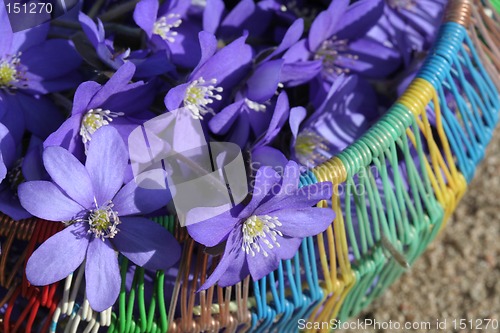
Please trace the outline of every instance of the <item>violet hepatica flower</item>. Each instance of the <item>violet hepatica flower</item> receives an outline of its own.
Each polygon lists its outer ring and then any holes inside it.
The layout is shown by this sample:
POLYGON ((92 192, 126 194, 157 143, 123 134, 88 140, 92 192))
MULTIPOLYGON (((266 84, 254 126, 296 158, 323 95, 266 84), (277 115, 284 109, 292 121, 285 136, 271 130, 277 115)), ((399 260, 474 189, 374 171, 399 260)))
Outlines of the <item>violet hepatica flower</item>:
POLYGON ((200 62, 190 75, 186 83, 181 84, 169 90, 165 98, 165 104, 168 110, 172 111, 183 106, 190 111, 193 119, 203 119, 206 114, 215 114, 219 107, 223 98, 229 96, 233 87, 248 73, 252 59, 252 48, 245 44, 246 37, 241 37, 232 42, 232 43, 217 51, 217 41, 214 35, 203 31, 199 33, 199 39, 202 53, 200 62))
POLYGON ((136 23, 145 33, 149 43, 154 50, 167 50, 169 53, 174 64, 184 67, 191 68, 195 67, 200 58, 200 47, 197 40, 198 33, 202 30, 201 24, 187 17, 191 2, 182 0, 167 1, 160 5, 158 0, 141 0, 136 6, 133 16, 136 23))
POLYGON ((31 136, 25 156, 23 156, 21 149, 4 126, 0 126, 1 148, 1 153, 3 162, 7 170, 4 178, 0 184, 0 211, 14 220, 21 220, 33 216, 20 205, 18 194, 18 186, 26 181, 43 179, 47 177, 39 156, 39 151, 42 145, 42 141, 35 136, 31 136))
POLYGON ((305 121, 306 110, 300 106, 291 111, 289 121, 293 136, 291 147, 292 157, 304 165, 313 167, 325 161, 329 158, 339 153, 363 134, 371 125, 377 117, 377 100, 374 92, 367 82, 355 75, 341 75, 332 86, 322 105, 305 121))
POLYGON ((290 113, 295 113, 295 108, 289 109, 289 102, 286 93, 282 92, 279 96, 271 119, 269 123, 266 132, 250 147, 251 165, 251 170, 257 170, 262 166, 270 166, 278 170, 283 170, 284 166, 287 164, 288 160, 280 149, 270 146, 273 142, 282 131, 284 125, 287 123, 290 113))
POLYGON ((209 127, 212 132, 218 135, 224 135, 228 140, 237 144, 242 147, 259 137, 266 129, 272 116, 272 112, 274 101, 271 100, 275 95, 280 82, 280 74, 283 62, 282 60, 271 60, 259 64, 242 88, 236 92, 235 102, 227 106, 213 117, 209 123, 209 127))
POLYGON ((96 132, 90 144, 85 166, 81 164, 70 152, 60 147, 47 147, 43 154, 44 165, 53 181, 34 181, 23 183, 19 188, 19 195, 22 205, 35 216, 51 221, 64 221, 68 226, 42 244, 32 255, 27 263, 26 274, 29 281, 35 285, 47 285, 65 278, 74 271, 85 261, 86 294, 91 307, 96 311, 102 311, 112 306, 118 297, 121 281, 117 252, 118 251, 137 265, 154 270, 168 268, 178 260, 180 253, 180 247, 171 234, 165 229, 152 221, 135 215, 150 213, 166 205, 169 200, 168 190, 147 190, 142 188, 133 180, 122 187, 128 160, 125 144, 116 130, 110 127, 104 127, 96 132))
POLYGON ((131 131, 148 119, 152 118, 154 114, 146 110, 154 99, 154 91, 149 85, 142 82, 130 83, 136 67, 131 63, 126 63, 102 86, 96 82, 90 81, 82 83, 76 90, 71 116, 53 133, 46 139, 44 146, 60 146, 67 149, 82 161, 85 153, 95 131, 104 126, 110 126, 116 128, 126 143, 131 131))
POLYGON ((201 288, 206 289, 218 281, 219 286, 227 286, 236 284, 250 274, 254 280, 259 280, 277 268, 280 260, 292 258, 298 249, 303 238, 323 232, 333 220, 335 215, 331 209, 311 207, 320 201, 331 198, 332 192, 332 185, 328 182, 311 185, 298 189, 300 172, 300 167, 293 160, 287 164, 282 178, 270 167, 261 167, 256 176, 252 199, 246 207, 239 205, 228 212, 211 219, 188 226, 188 231, 195 240, 210 247, 226 241, 226 246, 222 259, 212 274, 201 288))
POLYGON ((132 51, 130 48, 124 49, 115 48, 114 42, 112 38, 106 38, 104 26, 101 21, 97 18, 97 24, 87 15, 80 13, 79 20, 83 30, 96 52, 100 60, 112 69, 116 70, 122 66, 125 62, 132 62, 137 68, 135 75, 136 78, 147 78, 172 71, 174 68, 169 59, 168 54, 163 51, 154 52, 148 49, 143 49, 132 51))
POLYGON ((410 63, 415 52, 422 52, 428 49, 435 38, 436 34, 446 2, 445 0, 385 0, 384 14, 374 27, 369 31, 368 35, 378 40, 399 50, 407 67, 410 63))
POLYGON ((48 25, 43 25, 23 31, 12 33, 5 8, 2 2, 0 9, 0 120, 10 131, 18 142, 26 129, 40 137, 44 138, 58 127, 63 120, 63 116, 57 108, 45 94, 72 88, 80 82, 80 76, 76 71, 82 61, 71 41, 60 39, 53 39, 47 40, 48 25))
POLYGON ((260 1, 256 2, 252 0, 246 0, 238 1, 234 7, 228 11, 223 0, 207 0, 205 8, 203 12, 203 30, 212 33, 217 36, 219 40, 225 41, 229 41, 244 34, 245 30, 251 37, 260 38, 269 36, 263 36, 266 32, 272 19, 272 15, 271 11, 267 10, 266 1, 260 1))
POLYGON ((291 85, 295 85, 306 82, 317 74, 321 74, 324 79, 331 81, 342 73, 354 72, 370 77, 384 77, 396 69, 399 64, 400 56, 398 52, 367 36, 367 32, 376 24, 383 12, 384 4, 382 0, 360 0, 349 6, 349 0, 333 0, 327 10, 320 13, 312 23, 307 39, 302 39, 288 50, 284 55, 285 63, 283 73, 284 80, 289 81, 291 85), (318 62, 322 63, 320 67, 314 65, 318 62))
POLYGON ((4 179, 7 174, 7 168, 5 159, 8 157, 3 155, 9 155, 9 150, 13 149, 15 146, 14 140, 10 134, 8 130, 4 125, 0 123, 0 183, 4 179))

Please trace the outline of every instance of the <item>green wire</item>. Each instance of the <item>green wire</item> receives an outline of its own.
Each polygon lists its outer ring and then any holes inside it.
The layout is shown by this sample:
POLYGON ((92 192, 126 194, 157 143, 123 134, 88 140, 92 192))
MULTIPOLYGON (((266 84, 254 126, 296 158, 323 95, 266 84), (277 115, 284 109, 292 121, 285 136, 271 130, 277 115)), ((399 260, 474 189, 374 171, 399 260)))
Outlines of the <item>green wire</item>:
POLYGON ((490 0, 493 6, 497 12, 498 13, 500 13, 500 0, 490 0))

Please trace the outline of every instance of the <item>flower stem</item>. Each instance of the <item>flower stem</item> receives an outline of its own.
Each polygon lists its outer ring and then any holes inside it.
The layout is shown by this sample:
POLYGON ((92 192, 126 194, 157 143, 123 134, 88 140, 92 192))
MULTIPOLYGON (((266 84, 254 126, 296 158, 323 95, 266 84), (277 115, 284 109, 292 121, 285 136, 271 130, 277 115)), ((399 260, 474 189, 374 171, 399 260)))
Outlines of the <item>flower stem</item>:
POLYGON ((97 0, 93 5, 88 12, 88 16, 92 18, 96 18, 95 17, 101 8, 105 1, 106 0, 97 0))
POLYGON ((134 9, 139 0, 132 0, 125 3, 123 3, 114 7, 108 11, 99 16, 100 20, 104 22, 113 20, 129 12, 134 9))

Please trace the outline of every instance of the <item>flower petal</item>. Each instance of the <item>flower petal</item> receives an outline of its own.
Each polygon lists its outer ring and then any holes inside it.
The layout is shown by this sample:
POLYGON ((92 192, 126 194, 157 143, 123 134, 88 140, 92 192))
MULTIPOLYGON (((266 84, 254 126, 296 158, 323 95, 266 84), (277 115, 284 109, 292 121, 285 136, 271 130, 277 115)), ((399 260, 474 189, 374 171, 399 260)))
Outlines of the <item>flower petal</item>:
POLYGON ((323 65, 322 61, 318 60, 312 61, 303 61, 292 63, 285 63, 283 66, 281 75, 280 79, 286 86, 290 87, 299 85, 305 83, 309 81, 321 72, 323 65))
POLYGON ((69 226, 51 237, 47 240, 32 254, 27 263, 26 270, 26 275, 31 284, 39 286, 47 285, 62 280, 77 269, 83 261, 86 255, 89 239, 83 223, 78 223, 69 226))
POLYGON ((60 146, 66 149, 74 155, 79 159, 83 160, 85 155, 84 152, 84 147, 82 142, 82 138, 79 133, 80 128, 81 124, 81 120, 82 116, 80 114, 76 114, 71 116, 54 132, 48 136, 44 143, 44 147, 55 146, 60 146))
POLYGON ((317 50, 321 43, 326 40, 332 36, 338 23, 340 19, 344 14, 347 9, 349 4, 349 0, 333 0, 330 4, 327 10, 323 11, 315 18, 311 26, 308 39, 309 45, 309 49, 313 51, 317 50))
POLYGON ((98 238, 93 238, 90 242, 87 252, 87 258, 85 270, 86 288, 86 294, 90 305, 93 310, 99 312, 106 310, 113 305, 118 297, 120 291, 121 281, 120 271, 118 263, 118 257, 115 251, 110 245, 108 241, 103 241, 98 238))
POLYGON ((240 100, 227 106, 210 119, 209 123, 209 127, 212 132, 216 134, 223 135, 229 131, 239 115, 240 115, 244 102, 244 100, 240 100))
POLYGON ((275 211, 283 209, 299 209, 311 207, 316 204, 321 200, 326 200, 332 197, 332 182, 322 182, 302 187, 301 189, 295 190, 291 188, 287 188, 283 190, 280 189, 280 196, 275 196, 260 206, 255 211, 255 215, 261 215, 270 214, 275 211))
POLYGON ((7 167, 11 166, 14 163, 16 154, 16 144, 14 140, 7 127, 0 123, 0 152, 2 156, 3 161, 7 167))
POLYGON ((279 247, 276 246, 273 250, 278 258, 282 260, 287 260, 293 258, 297 252, 302 242, 302 238, 297 238, 285 236, 276 235, 277 241, 280 245, 279 247))
POLYGON ((233 285, 243 280, 248 274, 248 267, 245 260, 246 254, 242 249, 242 235, 240 227, 236 227, 231 232, 227 241, 224 253, 221 260, 215 269, 205 282, 200 288, 200 290, 205 290, 216 283, 218 280, 220 286, 228 286, 233 285))
POLYGON ((217 39, 214 34, 204 31, 198 32, 199 45, 200 43, 201 56, 198 64, 192 73, 194 73, 209 59, 214 55, 217 50, 217 43, 218 45, 217 39))
POLYGON ((104 39, 104 37, 98 29, 97 26, 91 18, 83 13, 84 12, 80 12, 78 18, 84 32, 87 37, 94 48, 97 48, 98 43, 104 39))
POLYGON ((56 130, 64 121, 64 116, 50 99, 45 96, 29 96, 22 94, 17 94, 18 101, 23 110, 26 126, 29 131, 35 135, 43 139, 56 130))
POLYGON ((251 163, 253 169, 263 166, 270 166, 277 170, 282 170, 285 166, 288 161, 284 154, 279 150, 275 148, 267 146, 260 146, 253 149, 251 153, 252 165, 251 163))
POLYGON ((67 221, 72 219, 85 208, 83 207, 65 195, 54 183, 47 181, 31 181, 20 184, 18 191, 20 202, 23 207, 34 216, 52 221, 67 221))
MULTIPOLYGON (((155 189, 141 187, 141 184, 137 184, 136 179, 133 179, 125 185, 116 195, 113 200, 115 210, 122 216, 137 214, 145 214, 153 212, 167 205, 171 198, 170 191, 166 188, 166 184, 150 184, 156 188, 159 185, 166 189, 155 189)), ((151 170, 151 181, 156 181, 157 176, 156 170, 151 170)), ((145 177, 141 177, 141 179, 146 179, 145 177)), ((143 172, 142 176, 146 176, 143 172)))
POLYGON ((384 1, 380 0, 361 0, 352 4, 342 16, 342 20, 339 21, 339 23, 335 29, 335 34, 339 40, 346 39, 353 40, 360 37, 365 36, 368 31, 377 23, 384 10, 384 1))
POLYGON ((96 108, 100 107, 110 96, 124 89, 131 80, 134 74, 136 69, 134 64, 130 62, 126 62, 121 66, 109 80, 95 95, 92 99, 88 106, 89 109, 96 108))
POLYGON ((43 159, 45 168, 55 183, 71 198, 85 208, 89 208, 93 202, 94 198, 94 192, 91 180, 87 171, 80 161, 65 149, 60 147, 47 147, 43 153, 43 159))
POLYGON ((155 21, 159 8, 159 4, 157 0, 141 0, 136 6, 133 15, 134 20, 138 26, 144 30, 149 39, 151 37, 155 21))
POLYGON ((250 100, 262 103, 273 97, 278 87, 280 80, 280 75, 283 64, 282 58, 277 60, 267 61, 259 65, 247 82, 248 89, 247 96, 250 100))
POLYGON ((229 211, 212 218, 196 223, 188 225, 187 228, 188 232, 193 239, 202 244, 208 247, 214 246, 222 242, 227 237, 231 230, 239 220, 236 213, 236 207, 241 208, 237 206, 229 211))
POLYGON ((289 161, 286 165, 284 170, 282 184, 278 195, 288 195, 294 192, 298 189, 300 174, 300 168, 298 164, 294 161, 289 161))
POLYGON ((193 71, 192 78, 197 79, 202 77, 206 80, 217 79, 217 86, 231 87, 241 80, 246 74, 252 60, 252 48, 245 43, 246 35, 237 39, 217 52, 202 65, 197 70, 193 71))
POLYGON ((255 181, 253 184, 253 190, 251 202, 242 210, 238 217, 244 218, 248 218, 256 209, 259 205, 270 192, 274 185, 277 184, 280 178, 277 172, 270 166, 264 166, 259 168, 257 172, 255 177, 255 181))
POLYGON ((121 219, 122 223, 117 227, 121 230, 117 234, 111 241, 122 254, 136 264, 150 270, 167 269, 172 266, 179 260, 181 252, 181 248, 176 240, 165 228, 154 222, 148 219, 140 217, 126 217, 121 219))
POLYGON ((299 41, 299 40, 303 33, 304 27, 304 23, 302 17, 293 22, 286 32, 282 40, 278 46, 266 59, 266 60, 278 55, 286 50, 299 41))
POLYGON ((299 128, 302 122, 306 117, 307 113, 306 109, 303 107, 299 106, 291 109, 290 112, 289 122, 293 137, 296 139, 299 131, 299 128))
POLYGON ((18 197, 16 197, 15 192, 5 185, 4 185, 0 193, 0 212, 1 212, 16 221, 31 217, 32 215, 23 208, 20 203, 18 197))
POLYGON ((29 78, 40 78, 45 80, 57 78, 77 69, 81 62, 81 58, 78 53, 77 53, 73 44, 70 40, 60 39, 50 39, 41 44, 31 48, 22 54, 21 59, 22 64, 26 66, 29 72, 29 78))
POLYGON ((212 34, 215 34, 219 26, 225 7, 223 0, 207 0, 207 1, 203 15, 203 30, 212 34))
POLYGON ((112 199, 122 186, 128 159, 128 153, 123 140, 116 129, 110 126, 104 126, 97 130, 93 135, 89 145, 87 159, 85 166, 89 173, 93 186, 97 202, 99 206, 105 202, 112 199))
POLYGON ((186 90, 189 85, 189 83, 185 83, 177 86, 170 89, 166 95, 164 101, 166 107, 168 111, 173 111, 179 108, 183 102, 184 98, 185 98, 186 90))
POLYGON ((328 226, 332 223, 335 217, 335 212, 330 208, 325 208, 309 207, 311 208, 295 209, 293 208, 276 211, 268 214, 273 217, 277 217, 283 226, 278 228, 285 236, 302 238, 316 235, 326 230, 328 226))
POLYGON ((252 277, 255 281, 259 280, 278 268, 279 264, 279 260, 274 249, 268 249, 266 245, 259 240, 261 247, 260 252, 256 252, 255 256, 249 255, 246 256, 248 263, 249 270, 252 277), (263 251, 266 251, 267 256, 264 255, 263 251))

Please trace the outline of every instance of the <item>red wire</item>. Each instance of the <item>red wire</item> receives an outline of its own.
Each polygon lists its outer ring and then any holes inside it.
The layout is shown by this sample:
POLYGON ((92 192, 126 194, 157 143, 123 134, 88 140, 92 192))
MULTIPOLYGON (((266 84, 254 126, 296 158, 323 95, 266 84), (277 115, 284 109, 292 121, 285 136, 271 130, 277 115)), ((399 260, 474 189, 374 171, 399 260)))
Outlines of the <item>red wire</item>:
POLYGON ((37 300, 34 304, 29 317, 26 324, 26 328, 25 332, 28 333, 32 332, 32 327, 38 311, 39 310, 40 302, 37 300))
POLYGON ((40 296, 41 296, 40 299, 42 304, 45 304, 47 301, 49 289, 49 286, 43 286, 42 288, 42 292, 40 296))
MULTIPOLYGON (((52 321, 52 318, 56 309, 57 309, 57 302, 54 302, 50 307, 49 314, 47 317, 47 319, 44 324, 40 332, 47 332, 49 329, 50 325, 52 321)), ((27 331, 26 333, 28 333, 27 331)))
POLYGON ((31 299, 30 297, 28 304, 23 311, 15 324, 13 329, 13 333, 17 332, 17 331, 30 311, 33 306, 34 306, 35 302, 38 303, 38 301, 36 298, 32 297, 31 299))
POLYGON ((10 324, 10 318, 13 308, 14 304, 16 300, 19 296, 21 289, 17 287, 9 302, 7 309, 4 316, 4 333, 9 333, 10 331, 9 322, 10 324))

